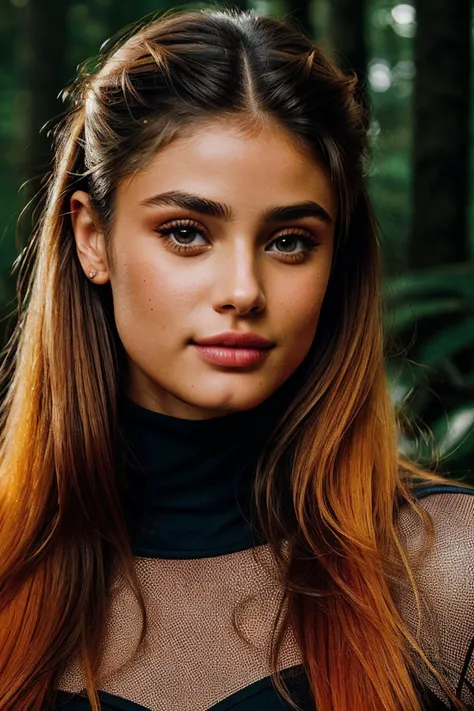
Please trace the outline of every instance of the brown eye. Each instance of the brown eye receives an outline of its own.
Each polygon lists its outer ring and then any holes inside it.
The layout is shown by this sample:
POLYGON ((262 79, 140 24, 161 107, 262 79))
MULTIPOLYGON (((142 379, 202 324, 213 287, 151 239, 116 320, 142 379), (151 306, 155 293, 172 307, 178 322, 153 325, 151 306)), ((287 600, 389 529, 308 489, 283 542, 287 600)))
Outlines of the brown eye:
POLYGON ((172 236, 177 243, 182 244, 186 244, 188 245, 194 243, 197 237, 203 237, 196 229, 192 228, 184 228, 174 228, 166 233, 171 236, 172 236))
POLYGON ((303 261, 309 256, 310 252, 316 249, 320 244, 314 237, 307 234, 297 233, 291 233, 282 235, 271 241, 266 250, 280 256, 284 260, 286 256, 291 262, 303 261))
POLYGON ((197 224, 181 221, 177 221, 155 228, 155 230, 165 244, 168 249, 177 253, 186 253, 186 256, 191 256, 195 253, 201 253, 203 249, 209 246, 209 241, 204 230, 197 224))
POLYGON ((198 246, 207 243, 200 231, 192 227, 186 227, 170 226, 169 228, 165 228, 160 231, 162 235, 172 239, 177 244, 198 246))
POLYGON ((297 244, 302 241, 300 237, 294 236, 286 236, 278 238, 274 243, 274 244, 278 245, 279 251, 290 253, 295 251, 297 248, 297 244))

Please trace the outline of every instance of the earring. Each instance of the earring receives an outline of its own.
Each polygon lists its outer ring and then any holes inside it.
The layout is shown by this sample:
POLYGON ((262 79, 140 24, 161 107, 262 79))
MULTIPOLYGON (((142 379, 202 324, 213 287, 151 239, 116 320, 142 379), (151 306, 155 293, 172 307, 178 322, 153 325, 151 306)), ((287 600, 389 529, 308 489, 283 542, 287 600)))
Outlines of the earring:
POLYGON ((96 275, 97 272, 92 269, 91 269, 88 274, 88 277, 91 279, 93 279, 96 275))

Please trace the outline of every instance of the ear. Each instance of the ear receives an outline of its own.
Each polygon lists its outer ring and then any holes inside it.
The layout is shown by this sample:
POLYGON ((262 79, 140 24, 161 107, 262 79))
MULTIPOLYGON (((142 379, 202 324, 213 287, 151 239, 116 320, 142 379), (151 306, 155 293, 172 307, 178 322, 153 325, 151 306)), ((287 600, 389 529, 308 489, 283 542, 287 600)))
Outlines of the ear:
POLYGON ((77 191, 71 196, 70 205, 72 226, 75 238, 77 253, 82 267, 87 277, 96 284, 106 284, 110 279, 105 246, 105 237, 98 225, 98 221, 90 201, 88 193, 81 191, 77 191))

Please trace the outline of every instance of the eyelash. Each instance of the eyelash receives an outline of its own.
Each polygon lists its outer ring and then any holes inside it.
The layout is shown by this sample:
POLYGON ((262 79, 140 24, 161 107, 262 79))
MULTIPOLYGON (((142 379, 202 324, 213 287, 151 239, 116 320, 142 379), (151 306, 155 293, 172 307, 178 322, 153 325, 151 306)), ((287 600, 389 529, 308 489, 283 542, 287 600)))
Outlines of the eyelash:
MULTIPOLYGON (((197 246, 181 244, 173 240, 173 233, 179 230, 183 230, 187 229, 195 232, 202 236, 209 242, 206 232, 201 225, 191 220, 177 220, 155 229, 155 231, 162 239, 166 241, 166 247, 175 253, 186 254, 190 255, 202 250, 203 245, 197 246)), ((308 233, 299 231, 293 228, 285 231, 269 243, 272 244, 285 237, 292 237, 296 238, 304 244, 304 249, 294 253, 277 252, 283 261, 291 263, 303 263, 308 257, 310 252, 315 250, 321 243, 312 235, 308 233)))

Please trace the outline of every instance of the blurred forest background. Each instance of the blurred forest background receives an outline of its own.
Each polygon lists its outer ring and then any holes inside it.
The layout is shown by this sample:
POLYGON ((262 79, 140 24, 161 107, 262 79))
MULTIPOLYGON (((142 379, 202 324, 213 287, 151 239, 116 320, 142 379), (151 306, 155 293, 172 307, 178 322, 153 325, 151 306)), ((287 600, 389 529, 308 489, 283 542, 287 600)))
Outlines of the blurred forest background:
MULTIPOLYGON (((372 154, 368 180, 380 227, 385 269, 385 316, 388 339, 388 368, 393 398, 406 422, 401 431, 401 448, 424 462, 432 461, 431 442, 435 441, 441 468, 458 478, 474 477, 474 170, 473 55, 473 0, 299 0, 239 0, 234 6, 255 9, 258 13, 292 17, 347 70, 357 71, 372 112, 370 135, 372 154)), ((15 281, 11 274, 12 263, 32 226, 30 216, 15 233, 19 212, 40 187, 41 177, 48 169, 48 128, 40 128, 62 113, 61 90, 73 79, 77 66, 97 53, 101 44, 117 31, 148 13, 178 7, 167 0, 0 0, 0 314, 3 318, 0 339, 5 342, 11 322, 7 317, 14 309, 15 281)), ((185 7, 204 7, 196 3, 185 7)))

